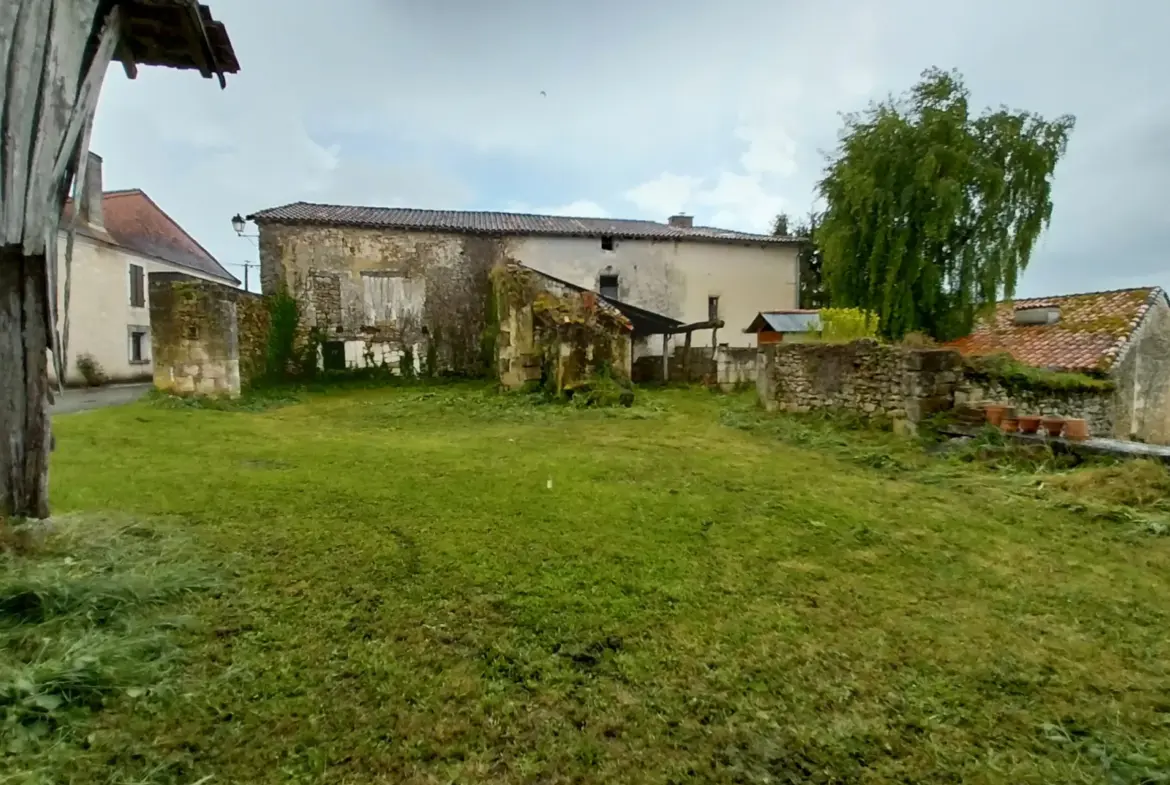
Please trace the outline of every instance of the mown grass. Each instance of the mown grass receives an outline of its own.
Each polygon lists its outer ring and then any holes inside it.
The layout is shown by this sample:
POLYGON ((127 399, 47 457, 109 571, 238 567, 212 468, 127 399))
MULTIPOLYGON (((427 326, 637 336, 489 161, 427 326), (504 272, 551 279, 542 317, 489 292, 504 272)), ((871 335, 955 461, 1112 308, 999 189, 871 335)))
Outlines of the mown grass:
POLYGON ((172 690, 179 654, 175 633, 187 622, 166 610, 182 598, 215 587, 215 582, 181 547, 183 537, 156 526, 98 515, 73 515, 59 518, 46 527, 39 524, 30 536, 10 536, 0 554, 0 752, 5 762, 0 782, 58 782, 76 755, 87 745, 84 729, 97 711, 122 704, 132 708, 172 690))
MULTIPOLYGON (((259 412, 160 408, 149 403, 59 418, 52 475, 56 510, 179 520, 197 550, 191 561, 226 573, 230 590, 194 595, 182 605, 199 623, 182 633, 188 664, 170 677, 171 691, 136 703, 114 701, 86 720, 57 777, 69 782, 399 782, 1139 783, 1164 781, 1170 768, 1170 537, 1140 536, 1130 523, 1085 511, 1084 490, 1049 482, 1066 471, 1055 465, 1007 466, 932 454, 887 434, 845 431, 837 424, 761 414, 746 397, 683 391, 643 392, 633 409, 581 409, 455 386, 307 394, 301 403, 259 412)), ((1106 500, 1109 507, 1157 512, 1143 499, 1106 500)))

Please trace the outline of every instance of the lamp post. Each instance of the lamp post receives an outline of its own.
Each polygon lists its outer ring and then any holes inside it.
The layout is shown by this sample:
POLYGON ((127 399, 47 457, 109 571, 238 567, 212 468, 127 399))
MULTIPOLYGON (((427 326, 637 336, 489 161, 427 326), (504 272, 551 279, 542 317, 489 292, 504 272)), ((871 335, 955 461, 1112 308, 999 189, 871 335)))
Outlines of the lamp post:
MULTIPOLYGON (((231 224, 233 229, 239 237, 245 237, 253 240, 254 244, 258 235, 254 234, 245 234, 244 231, 247 224, 247 220, 237 212, 231 219, 231 224)), ((243 262, 241 263, 234 263, 244 268, 244 287, 245 291, 249 291, 249 272, 251 267, 258 267, 261 265, 253 263, 243 262)))

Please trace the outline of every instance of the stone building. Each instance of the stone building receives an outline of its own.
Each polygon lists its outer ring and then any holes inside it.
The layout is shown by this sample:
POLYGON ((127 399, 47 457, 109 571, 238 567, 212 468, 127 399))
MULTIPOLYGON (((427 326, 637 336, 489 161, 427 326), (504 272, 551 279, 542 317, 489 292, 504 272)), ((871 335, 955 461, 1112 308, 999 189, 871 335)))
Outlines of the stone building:
MULTIPOLYGON (((470 368, 482 353, 480 340, 491 317, 487 310, 490 268, 508 259, 608 298, 665 318, 675 325, 720 320, 732 325, 746 324, 760 311, 797 306, 797 239, 758 235, 694 226, 690 216, 674 216, 667 222, 544 216, 483 212, 436 211, 308 204, 302 202, 260 211, 248 217, 259 226, 262 287, 267 294, 284 285, 302 302, 310 321, 343 347, 346 364, 356 365, 373 350, 376 361, 396 362, 408 349, 418 363, 421 344, 437 344, 450 368, 470 368)), ((754 346, 755 337, 730 328, 714 339, 735 346, 754 346)), ((634 354, 662 354, 661 341, 636 341, 634 354)), ((695 333, 695 347, 711 342, 711 332, 695 333)))
MULTIPOLYGON (((240 282, 140 189, 102 192, 102 158, 90 152, 85 175, 72 260, 68 355, 65 365, 67 385, 85 382, 77 364, 77 358, 86 354, 96 360, 109 381, 150 381, 153 377, 149 276, 156 274, 180 274, 186 277, 237 286, 240 282)), ((64 229, 58 242, 58 280, 65 281, 66 238, 64 229)), ((73 205, 69 202, 64 227, 71 221, 73 205)), ((63 286, 58 290, 59 306, 64 313, 63 286)))
MULTIPOLYGON (((1113 380, 1115 388, 1103 404, 1092 406, 1087 418, 1108 424, 1112 436, 1158 444, 1170 444, 1170 302, 1165 291, 1157 287, 1131 289, 1002 302, 990 318, 980 323, 972 334, 949 344, 967 356, 1007 353, 1024 365, 1053 370, 1079 372, 1113 380)), ((996 390, 981 390, 984 397, 995 397, 996 390)))

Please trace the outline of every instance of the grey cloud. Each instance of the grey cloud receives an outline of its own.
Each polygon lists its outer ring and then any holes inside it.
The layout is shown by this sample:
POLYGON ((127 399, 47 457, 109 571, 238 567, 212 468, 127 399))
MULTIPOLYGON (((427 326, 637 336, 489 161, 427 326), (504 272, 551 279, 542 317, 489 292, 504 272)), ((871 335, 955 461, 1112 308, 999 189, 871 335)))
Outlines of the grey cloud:
POLYGON ((1080 123, 1057 175, 1055 221, 1021 287, 1030 293, 1108 287, 1139 275, 1167 285, 1167 220, 1157 198, 1170 173, 1164 79, 1170 68, 1163 32, 1170 28, 1170 3, 1138 0, 1116 6, 1088 1, 828 0, 818 3, 742 0, 719 4, 680 0, 668 4, 603 0, 587 5, 519 0, 435 3, 334 0, 328 14, 307 0, 211 0, 214 11, 228 26, 243 67, 224 93, 192 74, 148 72, 128 83, 117 68, 108 76, 93 144, 106 156, 111 184, 144 187, 225 261, 245 252, 225 224, 230 213, 300 199, 458 207, 486 198, 501 209, 511 203, 585 204, 617 216, 673 203, 671 194, 635 204, 623 196, 668 173, 698 184, 692 191, 697 219, 756 224, 777 204, 802 215, 840 123, 838 113, 907 87, 927 65, 956 66, 967 76, 976 106, 1003 103, 1051 115, 1072 111, 1080 123), (498 190, 452 162, 507 160, 560 186, 555 196, 498 190), (428 150, 429 157, 403 161, 398 145, 428 150), (687 165, 702 150, 709 165, 687 165), (357 135, 373 144, 337 142, 357 135))

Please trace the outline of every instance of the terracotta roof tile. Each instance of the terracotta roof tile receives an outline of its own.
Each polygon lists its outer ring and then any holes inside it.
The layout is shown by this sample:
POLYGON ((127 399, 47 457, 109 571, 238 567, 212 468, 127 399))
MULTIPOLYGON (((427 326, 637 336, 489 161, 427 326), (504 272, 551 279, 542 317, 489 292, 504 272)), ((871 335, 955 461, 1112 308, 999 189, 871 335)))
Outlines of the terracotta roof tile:
POLYGON ((980 323, 970 335, 947 344, 966 354, 984 355, 1006 352, 1020 362, 1034 367, 1083 372, 1104 372, 1110 369, 1148 311, 1158 299, 1167 296, 1159 287, 1141 288, 1010 301, 998 304, 993 317, 980 323), (1055 307, 1060 309, 1060 320, 1051 325, 1016 325, 1013 320, 1016 309, 1055 307))
POLYGON ((651 239, 792 244, 801 242, 796 238, 754 234, 700 226, 685 228, 644 220, 552 216, 497 212, 431 210, 331 205, 298 202, 260 211, 247 217, 259 223, 274 223, 345 226, 500 235, 539 235, 593 237, 610 236, 621 239, 651 239))
MULTIPOLYGON (((227 271, 220 263, 140 189, 104 192, 102 203, 104 234, 86 226, 83 231, 142 255, 154 258, 235 284, 239 283, 238 279, 227 271)), ((71 204, 67 203, 66 214, 71 213, 71 204)))

